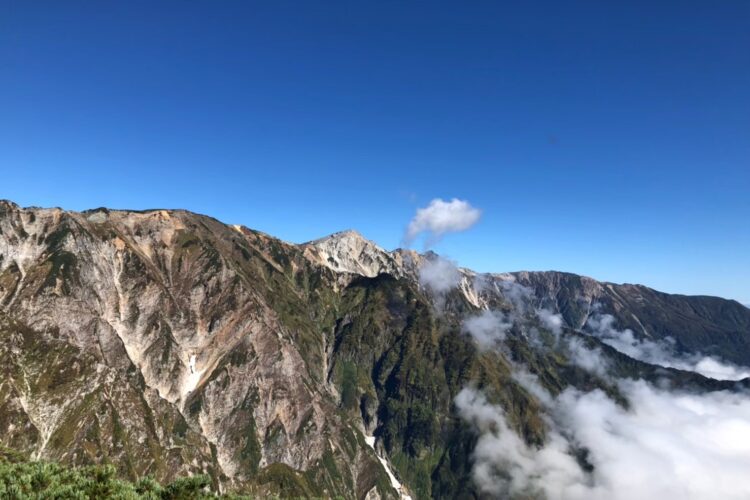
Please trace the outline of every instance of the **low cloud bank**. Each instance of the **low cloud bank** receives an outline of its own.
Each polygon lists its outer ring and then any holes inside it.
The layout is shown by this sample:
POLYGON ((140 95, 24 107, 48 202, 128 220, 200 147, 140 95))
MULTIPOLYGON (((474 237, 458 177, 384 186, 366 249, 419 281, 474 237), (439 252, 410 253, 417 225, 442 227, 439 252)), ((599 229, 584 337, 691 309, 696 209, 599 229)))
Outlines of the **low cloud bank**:
MULTIPOLYGON (((671 498, 694 499, 731 499, 750 498, 750 482, 746 473, 750 468, 750 398, 745 394, 722 392, 691 394, 658 389, 641 380, 622 382, 620 388, 632 405, 628 411, 621 407, 599 390, 585 393, 569 388, 554 399, 539 386, 529 388, 547 407, 551 427, 545 445, 540 448, 529 447, 509 428, 503 409, 489 403, 483 393, 467 387, 456 397, 455 403, 461 417, 472 424, 480 436, 474 452, 473 478, 482 492, 500 496, 511 494, 544 494, 550 499, 654 499, 671 498), (589 473, 574 459, 573 450, 586 450, 586 461, 594 468, 589 473)), ((533 384, 533 377, 526 377, 525 385, 533 384)))
MULTIPOLYGON (((587 393, 571 387, 556 396, 550 395, 526 368, 517 365, 514 379, 544 406, 548 431, 544 445, 538 448, 529 445, 511 429, 503 409, 473 387, 465 387, 454 400, 459 416, 474 428, 479 437, 473 453, 473 478, 481 492, 495 497, 520 496, 539 496, 554 500, 603 499, 750 499, 750 394, 726 391, 695 393, 655 386, 643 380, 622 380, 614 382, 629 404, 627 410, 598 389, 587 393)), ((502 343, 515 320, 534 339, 534 329, 523 322, 534 318, 558 337, 554 348, 563 350, 570 362, 609 381, 607 359, 599 348, 590 348, 581 338, 561 335, 562 318, 548 310, 532 307, 528 290, 514 284, 508 286, 505 295, 524 314, 487 312, 464 320, 464 330, 470 333, 481 349, 503 349, 502 343)), ((587 322, 586 331, 631 357, 655 364, 694 371, 715 378, 733 380, 743 378, 749 370, 726 363, 712 357, 676 355, 671 344, 638 339, 628 330, 616 330, 613 316, 596 314, 587 322)))
POLYGON ((481 210, 471 206, 469 202, 455 198, 450 201, 446 201, 436 198, 431 201, 427 207, 418 209, 408 226, 404 237, 404 241, 408 247, 419 235, 426 234, 425 246, 428 247, 440 240, 442 236, 448 233, 465 231, 477 223, 481 215, 481 210))
POLYGON ((473 453, 474 463, 472 472, 474 481, 482 492, 499 497, 521 493, 536 494, 550 490, 559 492, 559 486, 584 483, 587 479, 575 460, 568 452, 569 444, 559 433, 551 433, 546 445, 540 449, 529 447, 509 426, 506 420, 504 411, 498 406, 490 404, 483 393, 470 388, 464 388, 456 397, 454 402, 461 417, 473 425, 480 435, 473 453))
POLYGON ((644 362, 661 366, 696 372, 710 378, 721 380, 740 380, 750 376, 750 369, 738 366, 711 356, 707 356, 700 354, 679 354, 675 352, 673 343, 668 340, 659 342, 637 338, 631 330, 627 329, 620 331, 615 326, 615 318, 608 314, 595 314, 587 320, 585 330, 606 344, 627 355, 644 362))

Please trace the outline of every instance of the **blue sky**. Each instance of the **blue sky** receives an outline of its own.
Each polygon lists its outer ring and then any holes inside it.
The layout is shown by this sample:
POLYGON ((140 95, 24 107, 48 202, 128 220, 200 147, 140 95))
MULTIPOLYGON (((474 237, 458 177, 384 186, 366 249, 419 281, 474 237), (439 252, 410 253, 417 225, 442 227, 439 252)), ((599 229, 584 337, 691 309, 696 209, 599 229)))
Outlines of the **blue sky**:
POLYGON ((446 236, 434 249, 480 271, 563 270, 617 282, 643 283, 668 292, 721 295, 750 303, 750 2, 742 1, 556 2, 274 2, 219 1, 47 2, 0 0, 0 196, 23 204, 81 209, 100 206, 124 208, 182 207, 259 229, 291 241, 303 241, 350 227, 388 248, 397 247, 415 210, 436 198, 463 198, 482 210, 481 222, 467 232, 446 236))

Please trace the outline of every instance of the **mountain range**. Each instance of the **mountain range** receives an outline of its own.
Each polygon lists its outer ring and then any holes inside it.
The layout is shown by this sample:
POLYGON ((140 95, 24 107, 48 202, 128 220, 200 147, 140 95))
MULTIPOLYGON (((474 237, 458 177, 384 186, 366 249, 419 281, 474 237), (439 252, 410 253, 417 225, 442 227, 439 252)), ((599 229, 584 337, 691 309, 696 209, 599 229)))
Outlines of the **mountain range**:
MULTIPOLYGON (((744 366, 750 366, 750 309, 737 302, 714 297, 665 294, 640 285, 606 283, 564 272, 475 273, 432 253, 401 249, 387 251, 351 230, 302 244, 290 244, 261 232, 182 210, 112 210, 104 208, 76 212, 53 208, 22 208, 8 200, 0 203, 0 444, 30 457, 72 465, 112 463, 121 477, 134 480, 149 474, 162 482, 197 473, 209 474, 214 491, 299 497, 390 498, 474 498, 486 496, 542 497, 545 489, 528 478, 518 486, 511 453, 499 446, 488 473, 481 467, 486 434, 513 436, 520 450, 539 450, 560 435, 549 401, 571 392, 600 394, 625 410, 635 403, 623 380, 643 381, 650 386, 694 394, 743 393, 750 385, 744 366), (486 429, 467 403, 503 411, 486 429)), ((567 439, 563 452, 594 483, 598 462, 581 440, 567 439)))

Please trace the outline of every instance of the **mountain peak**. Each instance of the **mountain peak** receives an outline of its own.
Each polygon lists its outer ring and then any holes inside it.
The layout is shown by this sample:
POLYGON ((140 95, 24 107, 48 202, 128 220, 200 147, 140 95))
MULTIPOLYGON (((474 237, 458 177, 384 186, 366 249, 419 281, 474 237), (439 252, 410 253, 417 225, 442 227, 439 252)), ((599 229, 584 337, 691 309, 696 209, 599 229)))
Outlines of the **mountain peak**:
POLYGON ((368 243, 377 246, 375 243, 367 239, 359 232, 353 229, 345 229, 347 230, 338 231, 323 237, 304 243, 304 245, 318 245, 330 241, 339 242, 347 240, 350 241, 359 241, 368 243))
POLYGON ((0 199, 0 207, 4 207, 7 209, 18 209, 19 205, 9 200, 5 199, 0 199))
POLYGON ((311 241, 302 245, 308 257, 337 272, 342 272, 372 277, 384 272, 399 274, 399 269, 390 253, 385 250, 374 242, 365 238, 362 234, 355 230, 350 229, 341 231, 319 239, 311 241))

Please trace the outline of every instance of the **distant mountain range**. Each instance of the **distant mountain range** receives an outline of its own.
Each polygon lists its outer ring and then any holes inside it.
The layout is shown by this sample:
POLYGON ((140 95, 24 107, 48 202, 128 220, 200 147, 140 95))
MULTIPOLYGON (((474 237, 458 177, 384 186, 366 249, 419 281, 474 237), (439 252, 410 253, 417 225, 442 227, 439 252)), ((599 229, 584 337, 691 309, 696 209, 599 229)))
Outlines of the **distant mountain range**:
MULTIPOLYGON (((630 396, 616 381, 630 378, 697 393, 744 390, 750 383, 741 367, 750 365, 750 309, 736 302, 715 297, 670 295, 639 285, 617 285, 563 272, 520 272, 482 275, 453 265, 435 254, 403 249, 388 252, 351 230, 303 244, 290 244, 260 232, 182 210, 123 211, 103 208, 81 212, 22 207, 2 200, 0 216, 0 444, 29 456, 71 464, 113 463, 122 477, 134 479, 150 474, 162 481, 197 472, 209 473, 215 490, 302 497, 389 498, 469 498, 490 494, 477 469, 479 434, 456 397, 474 389, 503 411, 503 420, 524 446, 540 446, 554 435, 544 396, 525 381, 531 375, 542 392, 556 397, 568 389, 591 392, 596 389, 626 408, 630 396)), ((537 497, 538 490, 516 490, 498 461, 491 475, 510 495, 537 497)), ((568 452, 586 475, 597 466, 572 444, 568 452)))

